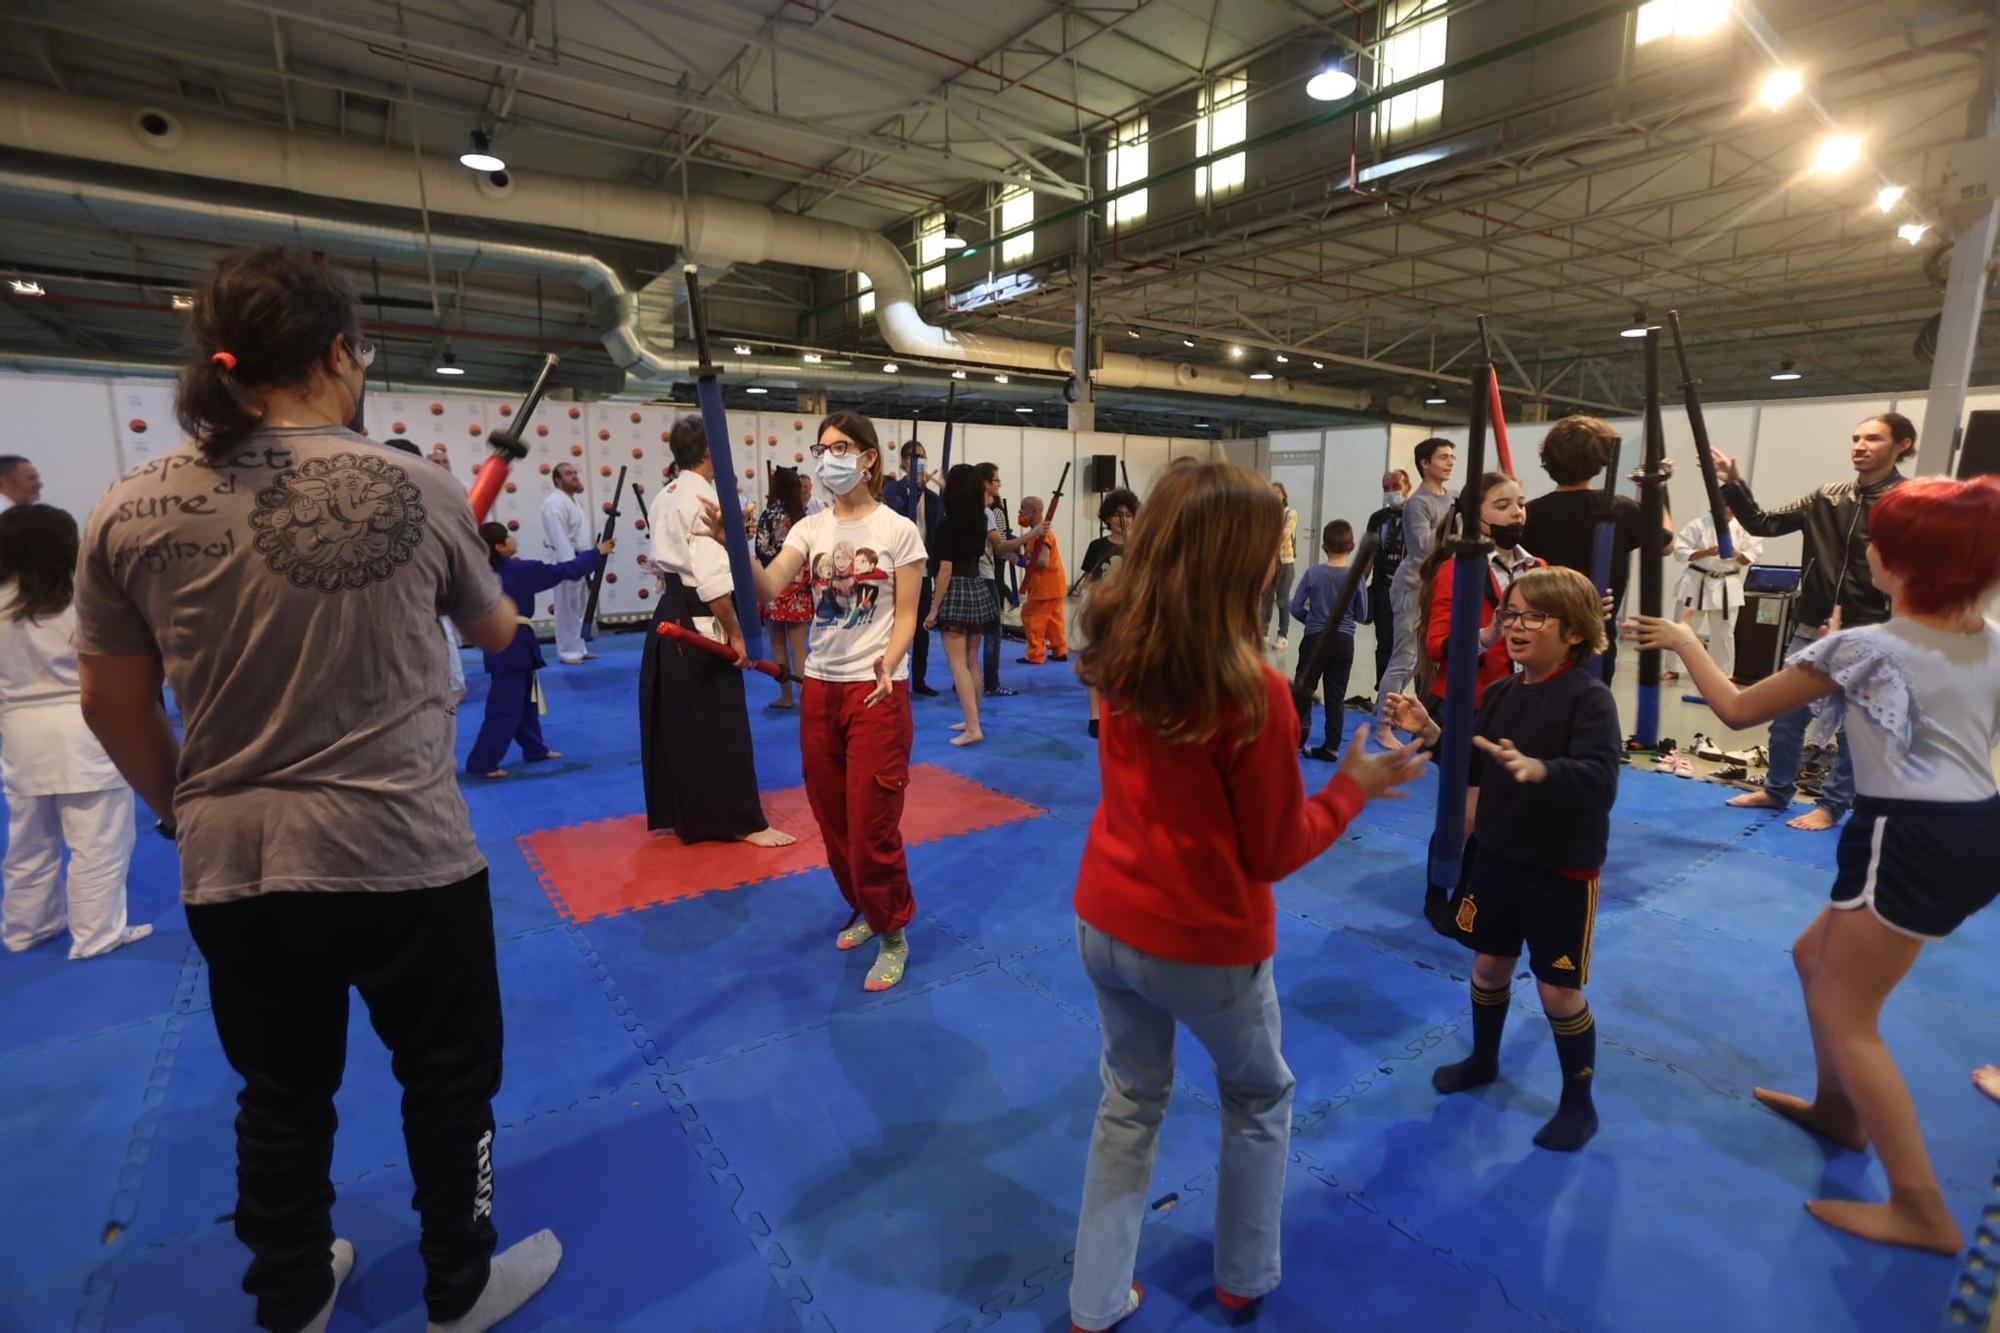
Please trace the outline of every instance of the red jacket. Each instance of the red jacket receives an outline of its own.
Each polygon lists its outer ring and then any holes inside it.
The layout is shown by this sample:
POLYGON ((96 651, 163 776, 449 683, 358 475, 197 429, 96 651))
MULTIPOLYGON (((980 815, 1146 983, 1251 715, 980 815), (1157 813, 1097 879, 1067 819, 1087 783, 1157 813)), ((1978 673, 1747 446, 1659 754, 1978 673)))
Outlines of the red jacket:
POLYGON ((1343 774, 1307 798, 1298 761, 1299 724, 1288 681, 1266 666, 1267 718, 1259 736, 1244 746, 1226 725, 1205 742, 1172 745, 1114 706, 1104 709, 1100 743, 1102 798, 1091 825, 1074 896, 1074 910, 1086 923, 1143 952, 1181 963, 1248 966, 1275 953, 1275 908, 1270 883, 1294 872, 1334 842, 1366 801, 1359 787, 1343 774))
MULTIPOLYGON (((1449 559, 1438 570, 1433 585, 1433 594, 1426 625, 1425 651, 1429 659, 1439 666, 1432 684, 1435 694, 1442 698, 1447 690, 1443 662, 1450 632, 1453 597, 1453 566, 1449 559)), ((1475 672, 1475 707, 1481 702, 1487 686, 1512 674, 1512 665, 1503 639, 1497 639, 1482 651, 1475 672)), ((1489 561, 1487 567, 1488 585, 1492 595, 1481 599, 1481 630, 1492 623, 1499 601, 1505 598, 1507 586, 1489 561)), ((1548 562, 1531 556, 1532 563, 1524 568, 1544 568, 1548 562)))

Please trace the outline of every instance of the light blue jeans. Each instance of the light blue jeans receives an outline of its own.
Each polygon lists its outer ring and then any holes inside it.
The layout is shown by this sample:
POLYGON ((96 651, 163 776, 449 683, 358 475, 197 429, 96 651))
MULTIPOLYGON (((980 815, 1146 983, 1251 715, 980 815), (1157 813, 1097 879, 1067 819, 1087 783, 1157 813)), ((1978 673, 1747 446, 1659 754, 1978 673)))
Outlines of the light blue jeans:
MULTIPOLYGON (((1771 722, 1768 744, 1769 767, 1762 787, 1783 805, 1792 801, 1803 760, 1804 740, 1811 721, 1810 706, 1799 708, 1778 717, 1771 722)), ((1822 784, 1816 803, 1837 818, 1845 815, 1852 801, 1855 781, 1851 749, 1843 735, 1834 762, 1822 784)), ((1787 646, 1786 659, 1808 647, 1818 638, 1817 634, 1801 631, 1793 634, 1787 646)))
POLYGON ((1280 1226, 1295 1080, 1280 1051, 1280 1014, 1270 959, 1250 966, 1206 966, 1172 962, 1137 950, 1078 920, 1077 937, 1082 963, 1095 988, 1103 1035, 1101 1077, 1104 1089, 1091 1137, 1071 1288, 1072 1320, 1083 1329, 1104 1329, 1122 1313, 1131 1286, 1160 1126, 1172 1091, 1176 1024, 1184 1022, 1214 1060, 1223 1119, 1216 1201, 1215 1273, 1217 1284, 1233 1294, 1258 1298, 1280 1284, 1280 1226))

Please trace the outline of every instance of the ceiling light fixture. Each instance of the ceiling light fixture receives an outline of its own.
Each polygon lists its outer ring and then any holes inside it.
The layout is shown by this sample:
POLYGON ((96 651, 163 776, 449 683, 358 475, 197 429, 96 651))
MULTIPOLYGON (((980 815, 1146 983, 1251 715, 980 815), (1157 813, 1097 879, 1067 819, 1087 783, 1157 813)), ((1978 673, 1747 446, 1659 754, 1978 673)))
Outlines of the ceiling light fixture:
POLYGON ((10 289, 14 295, 32 297, 39 297, 46 294, 46 289, 38 281, 23 279, 9 279, 10 289))
POLYGON ((1785 382, 1796 381, 1802 378, 1802 374, 1794 369, 1794 362, 1790 359, 1786 359, 1781 362, 1781 366, 1779 370, 1770 374, 1769 379, 1776 382, 1785 382))
POLYGON ((1183 346, 1187 348, 1193 348, 1197 345, 1192 338, 1183 337, 1181 340, 1183 346))
POLYGON ((747 387, 746 392, 751 395, 764 395, 769 393, 768 388, 759 386, 747 387))
POLYGON ((899 372, 899 364, 892 362, 884 362, 881 368, 883 373, 893 374, 899 372))
POLYGON ((965 380, 967 377, 967 372, 963 370, 953 370, 950 377, 955 380, 965 380))
POLYGON ((1306 92, 1309 98, 1319 101, 1338 101, 1353 95, 1359 85, 1353 70, 1351 58, 1339 47, 1329 46, 1324 53, 1319 68, 1306 84, 1306 92))
POLYGON ((1803 77, 1797 70, 1779 68, 1768 75, 1760 86, 1758 97, 1759 104, 1771 110, 1780 110, 1795 96, 1803 90, 1803 77))
POLYGON ((1032 407, 1024 406, 1014 408, 1016 413, 1021 414, 1031 414, 1034 410, 1032 407))
POLYGON ((1927 233, 1929 229, 1928 225, 1921 223, 1914 222, 1904 224, 1898 227, 1897 236, 1911 246, 1916 246, 1927 233))
POLYGON ((1275 378, 1274 372, 1263 369, 1251 372, 1248 378, 1254 381, 1269 381, 1275 378))
POLYGON ((968 244, 958 230, 955 218, 948 213, 944 215, 941 243, 944 249, 950 251, 963 249, 968 244))
POLYGON ((194 305, 194 297, 184 294, 174 294, 169 297, 171 306, 175 310, 183 311, 192 309, 194 305))
POLYGON ((1229 350, 1229 356, 1233 359, 1239 359, 1243 357, 1244 353, 1244 349, 1239 345, 1232 345, 1229 350))
POLYGON ((439 361, 434 367, 434 374, 451 377, 463 376, 466 372, 464 368, 457 365, 454 353, 446 349, 439 361))
POLYGON ((812 364, 818 364, 822 362, 823 358, 822 354, 815 352, 805 352, 802 356, 803 363, 812 364))
POLYGON ((1137 339, 1142 336, 1140 331, 1136 328, 1128 328, 1127 333, 1130 338, 1137 339))
POLYGON ((1829 175, 1839 175, 1851 169, 1861 159, 1862 143, 1858 137, 1844 134, 1835 134, 1824 140, 1816 151, 1811 167, 1816 174, 1829 175))
POLYGON ((750 346, 746 344, 736 344, 733 348, 734 354, 740 356, 746 356, 750 355, 752 350, 750 346))
POLYGON ((1905 195, 1905 189, 1899 185, 1890 184, 1879 189, 1875 197, 1875 206, 1878 212, 1888 214, 1905 195))
POLYGON ((1437 384, 1433 383, 1428 389, 1424 401, 1426 405, 1438 406, 1447 404, 1448 399, 1437 384))
POLYGON ((993 378, 995 383, 1001 384, 1005 384, 1009 383, 1009 377, 1004 374, 996 374, 993 378))
POLYGON ((1619 336, 1623 338, 1642 338, 1651 330, 1659 326, 1649 322, 1645 311, 1641 310, 1635 312, 1632 325, 1620 330, 1619 336))
POLYGON ((1289 364, 1289 358, 1285 355, 1281 353, 1275 355, 1275 362, 1279 364, 1289 364))
POLYGON ((482 172, 496 172, 505 170, 506 162, 492 151, 491 135, 483 129, 474 129, 471 133, 471 149, 459 156, 460 164, 472 170, 482 172))
POLYGON ((1325 367, 1323 362, 1314 359, 1311 363, 1312 367, 1316 370, 1323 370, 1325 367))

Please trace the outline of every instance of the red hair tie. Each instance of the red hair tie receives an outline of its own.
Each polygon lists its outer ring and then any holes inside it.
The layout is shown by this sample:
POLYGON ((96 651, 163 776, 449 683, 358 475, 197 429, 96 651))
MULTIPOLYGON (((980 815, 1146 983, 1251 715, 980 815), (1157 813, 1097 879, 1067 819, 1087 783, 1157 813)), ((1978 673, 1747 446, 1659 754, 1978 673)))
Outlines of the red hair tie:
POLYGON ((233 372, 237 365, 237 359, 233 354, 226 351, 217 351, 211 355, 211 360, 222 367, 225 371, 233 372))

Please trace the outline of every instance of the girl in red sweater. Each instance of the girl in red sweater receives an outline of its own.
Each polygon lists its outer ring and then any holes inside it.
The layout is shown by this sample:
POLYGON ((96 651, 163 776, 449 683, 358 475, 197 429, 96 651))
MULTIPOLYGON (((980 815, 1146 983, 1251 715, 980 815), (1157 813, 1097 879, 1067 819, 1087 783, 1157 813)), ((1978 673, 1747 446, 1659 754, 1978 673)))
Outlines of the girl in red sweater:
MULTIPOLYGON (((1494 615, 1513 579, 1528 569, 1546 567, 1546 563, 1521 547, 1526 515, 1523 488, 1509 473, 1489 471, 1481 477, 1480 535, 1492 538, 1494 548, 1489 558, 1485 593, 1481 608, 1479 643, 1480 656, 1475 675, 1475 708, 1489 685, 1510 675, 1513 668, 1494 615)), ((1454 593, 1448 541, 1439 538, 1423 570, 1426 663, 1423 675, 1440 699, 1445 691, 1443 663, 1450 631, 1454 593)))
POLYGON ((1156 1139, 1172 1088, 1176 1023, 1185 1023, 1214 1059, 1223 1110, 1223 1138, 1217 1194, 1216 1295, 1225 1306, 1238 1310, 1278 1286, 1280 1217, 1294 1081, 1280 1051, 1280 1019, 1272 972, 1276 915, 1270 886, 1328 848, 1370 797, 1394 796, 1421 772, 1426 758, 1414 748, 1366 755, 1361 728, 1327 787, 1307 797, 1297 756, 1299 727, 1287 680, 1262 661, 1258 619, 1261 597, 1276 575, 1283 507, 1266 480, 1231 464, 1177 462, 1160 478, 1133 528, 1117 578, 1103 583, 1086 605, 1079 675, 1103 695, 1100 753, 1102 795, 1084 852, 1074 899, 1080 954, 1096 991, 1103 1035, 1102 1096, 1090 1144, 1071 1295, 1073 1330, 1106 1330, 1137 1310, 1142 1291, 1132 1279, 1156 1139))

